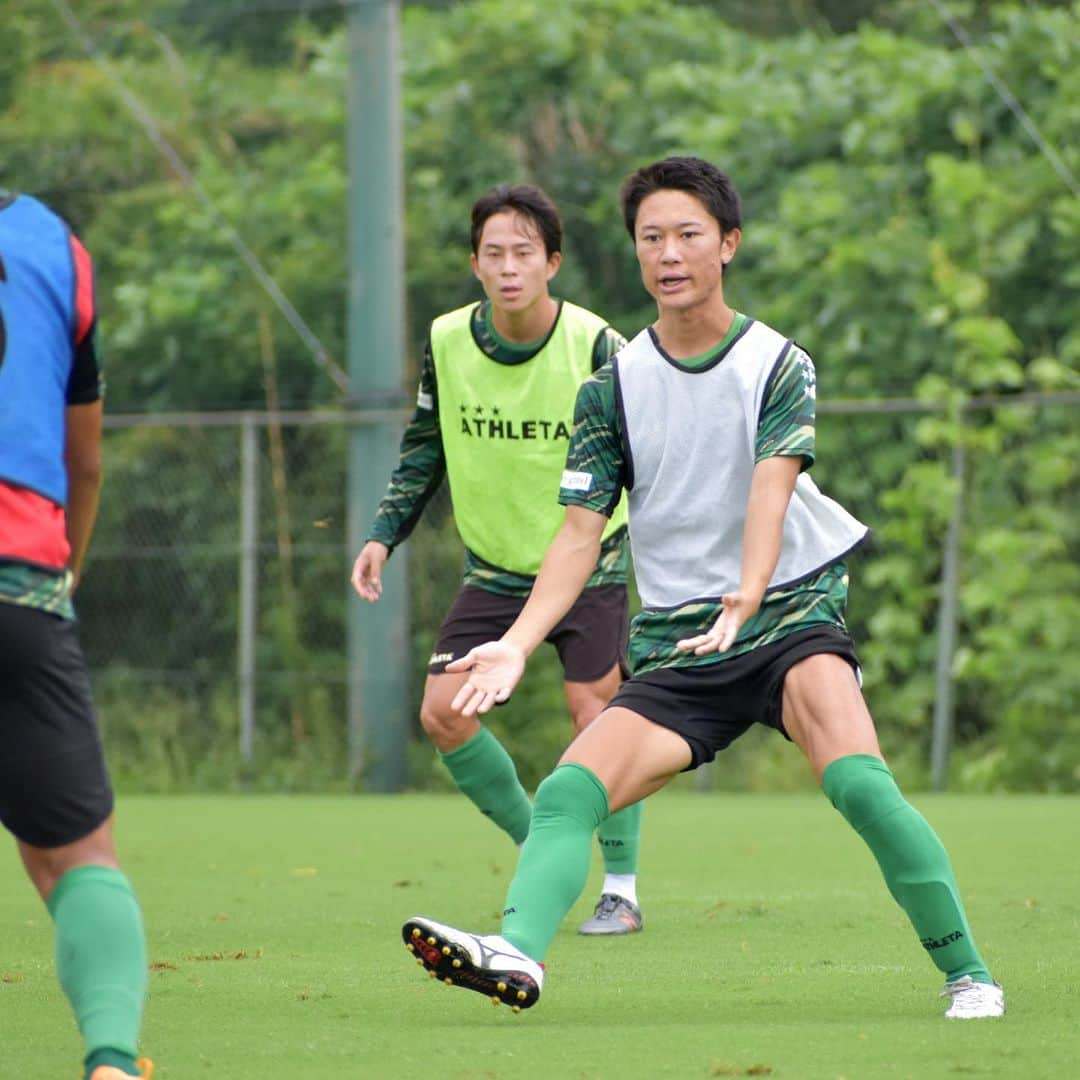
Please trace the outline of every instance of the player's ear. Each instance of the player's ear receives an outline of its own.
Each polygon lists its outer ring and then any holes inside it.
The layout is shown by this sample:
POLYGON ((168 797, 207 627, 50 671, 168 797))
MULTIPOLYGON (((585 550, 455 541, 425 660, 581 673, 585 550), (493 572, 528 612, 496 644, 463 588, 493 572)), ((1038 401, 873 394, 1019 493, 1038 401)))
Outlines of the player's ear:
POLYGON ((551 253, 548 257, 547 270, 547 281, 552 280, 561 265, 561 252, 556 251, 551 253))
POLYGON ((734 228, 723 234, 721 238, 721 260, 725 265, 731 261, 734 257, 741 240, 741 230, 738 228, 734 228))
POLYGON ((478 267, 478 260, 475 252, 470 254, 470 265, 475 277, 480 280, 480 275, 478 267))

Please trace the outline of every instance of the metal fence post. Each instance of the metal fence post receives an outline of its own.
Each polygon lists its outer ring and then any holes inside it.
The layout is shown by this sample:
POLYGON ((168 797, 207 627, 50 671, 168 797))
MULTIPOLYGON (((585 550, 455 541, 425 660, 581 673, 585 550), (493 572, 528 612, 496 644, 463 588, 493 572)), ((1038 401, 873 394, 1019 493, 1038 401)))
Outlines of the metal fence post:
MULTIPOLYGON (((404 281, 399 30, 399 0, 352 0, 346 11, 349 58, 347 154, 349 163, 348 215, 349 219, 348 360, 352 406, 404 409, 403 374, 405 356, 404 281)), ((349 776, 377 792, 400 791, 407 781, 407 750, 409 726, 407 554, 401 551, 385 566, 384 594, 378 604, 370 605, 355 596, 344 572, 341 585, 347 603, 347 641, 349 776)), ((401 422, 398 417, 358 422, 350 427, 347 488, 348 537, 347 568, 358 553, 397 459, 401 422)))
POLYGON ((937 652, 935 682, 935 699, 931 753, 931 776, 933 791, 943 791, 947 785, 949 756, 952 742, 954 721, 954 692, 952 666, 955 651, 959 578, 960 541, 964 497, 965 451, 962 430, 952 450, 951 477, 954 484, 953 503, 945 541, 937 634, 937 652))
POLYGON ((237 664, 240 731, 240 754, 245 763, 252 761, 255 729, 255 640, 257 615, 258 495, 258 429, 254 415, 248 413, 243 419, 241 428, 240 557, 239 572, 237 664))

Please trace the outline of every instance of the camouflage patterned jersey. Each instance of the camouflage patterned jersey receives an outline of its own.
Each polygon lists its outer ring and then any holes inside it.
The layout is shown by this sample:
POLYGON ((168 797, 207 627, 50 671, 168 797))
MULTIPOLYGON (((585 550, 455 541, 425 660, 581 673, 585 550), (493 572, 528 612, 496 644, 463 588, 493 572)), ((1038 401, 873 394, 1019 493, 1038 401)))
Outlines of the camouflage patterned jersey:
MULTIPOLYGON (((630 633, 630 664, 635 675, 660 667, 683 667, 717 663, 811 626, 825 624, 843 629, 848 580, 846 564, 838 559, 806 580, 767 592, 759 611, 742 627, 734 645, 729 651, 698 656, 676 650, 676 641, 707 631, 723 608, 719 602, 694 602, 677 608, 645 609, 632 621, 630 633)), ((624 433, 613 366, 609 363, 584 383, 578 395, 567 469, 593 478, 587 491, 560 489, 560 502, 606 513, 628 478, 624 433)), ((813 463, 815 416, 812 360, 795 346, 786 352, 772 376, 760 416, 755 449, 755 462, 774 456, 802 456, 805 469, 813 463)), ((740 335, 749 320, 738 313, 724 342, 705 356, 679 362, 684 367, 712 364, 740 335)))
MULTIPOLYGON (((445 451, 439 422, 438 393, 435 366, 429 339, 423 357, 416 408, 402 438, 400 458, 367 539, 380 541, 392 550, 410 535, 425 507, 439 487, 446 473, 445 451)), ((473 340, 495 363, 521 364, 543 349, 546 339, 525 345, 515 345, 498 336, 492 324, 490 300, 477 303, 472 315, 473 340)), ((525 596, 531 590, 534 578, 488 564, 466 547, 464 582, 502 595, 525 596)), ((629 566, 628 540, 625 528, 605 539, 596 568, 586 587, 626 582, 629 566)), ((592 368, 596 371, 609 360, 626 341, 609 326, 597 336, 593 349, 592 368)))

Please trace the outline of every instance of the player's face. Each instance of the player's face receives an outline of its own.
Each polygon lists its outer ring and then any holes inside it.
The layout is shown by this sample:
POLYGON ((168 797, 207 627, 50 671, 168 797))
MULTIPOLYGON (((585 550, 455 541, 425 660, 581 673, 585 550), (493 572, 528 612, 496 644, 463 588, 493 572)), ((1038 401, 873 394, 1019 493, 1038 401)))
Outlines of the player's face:
POLYGON ((639 207, 635 227, 635 246, 644 286, 662 310, 687 311, 716 299, 722 300, 722 268, 734 255, 741 235, 738 228, 722 235, 718 222, 698 198, 684 191, 664 189, 645 196, 639 207))
POLYGON ((542 237, 532 219, 511 210, 495 213, 484 223, 476 252, 471 258, 471 265, 487 296, 495 306, 510 314, 526 311, 548 295, 548 284, 558 270, 561 258, 559 253, 547 254, 542 237))

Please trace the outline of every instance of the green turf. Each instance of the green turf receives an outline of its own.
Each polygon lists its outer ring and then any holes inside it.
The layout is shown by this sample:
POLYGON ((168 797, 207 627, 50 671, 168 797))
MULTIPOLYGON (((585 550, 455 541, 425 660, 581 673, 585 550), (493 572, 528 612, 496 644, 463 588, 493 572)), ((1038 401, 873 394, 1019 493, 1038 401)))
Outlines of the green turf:
MULTIPOLYGON (((158 1080, 277 1078, 568 1078, 624 1080, 768 1075, 791 1080, 1074 1077, 1080 1074, 1080 860, 1080 801, 1053 797, 916 797, 950 849, 976 935, 1008 998, 1009 1014, 1002 1022, 946 1023, 936 993, 942 982, 884 889, 868 851, 820 796, 718 796, 668 791, 646 807, 641 896, 647 930, 629 939, 583 939, 572 932, 596 898, 600 866, 548 956, 548 983, 539 1006, 518 1016, 476 995, 428 980, 400 943, 400 922, 416 912, 485 932, 494 930, 516 852, 498 832, 457 795, 326 798, 127 798, 120 803, 118 834, 122 855, 144 905, 154 966, 143 1048, 158 1061, 158 1080)), ((0 1075, 75 1078, 80 1046, 52 973, 50 922, 11 855, 0 875, 0 1075)))

